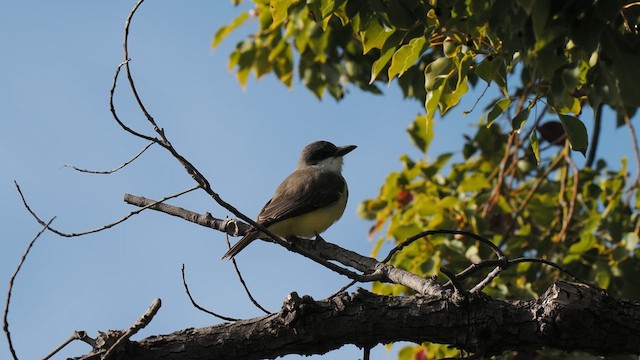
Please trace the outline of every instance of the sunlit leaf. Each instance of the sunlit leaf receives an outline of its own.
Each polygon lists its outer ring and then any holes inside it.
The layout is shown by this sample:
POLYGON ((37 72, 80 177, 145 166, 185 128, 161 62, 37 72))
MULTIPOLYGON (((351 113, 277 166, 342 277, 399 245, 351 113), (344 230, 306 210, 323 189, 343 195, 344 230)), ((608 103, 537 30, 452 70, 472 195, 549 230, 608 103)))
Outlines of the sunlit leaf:
POLYGON ((510 98, 505 98, 497 101, 492 108, 487 117, 487 127, 491 126, 495 119, 505 111, 510 106, 511 102, 512 102, 510 98))
POLYGON ((237 17, 233 20, 231 24, 219 28, 215 35, 214 34, 214 39, 212 43, 212 47, 215 48, 219 45, 222 40, 235 29, 239 26, 243 24, 248 18, 248 13, 244 12, 237 17))
POLYGON ((393 29, 385 27, 378 21, 375 18, 368 22, 368 27, 360 32, 362 40, 363 48, 363 53, 367 54, 370 50, 375 48, 380 49, 382 48, 385 42, 393 33, 393 29))
POLYGON ((408 128, 407 131, 412 141, 423 153, 427 153, 429 146, 434 135, 433 128, 433 120, 423 115, 418 115, 408 128))
POLYGON ((522 127, 527 120, 529 116, 530 112, 530 107, 529 109, 528 107, 523 109, 516 115, 512 121, 512 130, 516 132, 517 133, 519 133, 522 127))
POLYGON ((426 38, 422 37, 412 39, 408 44, 401 47, 393 54, 390 67, 388 71, 388 75, 389 79, 393 79, 396 75, 400 76, 408 69, 415 64, 425 47, 426 42, 426 38))
POLYGON ((273 22, 271 26, 275 28, 277 26, 281 23, 286 19, 288 14, 288 10, 291 5, 295 0, 270 0, 271 15, 273 19, 273 22))
POLYGON ((536 160, 536 164, 539 164, 541 159, 540 157, 540 153, 539 144, 537 136, 537 131, 533 130, 535 131, 531 131, 530 140, 531 144, 531 148, 535 157, 536 160))

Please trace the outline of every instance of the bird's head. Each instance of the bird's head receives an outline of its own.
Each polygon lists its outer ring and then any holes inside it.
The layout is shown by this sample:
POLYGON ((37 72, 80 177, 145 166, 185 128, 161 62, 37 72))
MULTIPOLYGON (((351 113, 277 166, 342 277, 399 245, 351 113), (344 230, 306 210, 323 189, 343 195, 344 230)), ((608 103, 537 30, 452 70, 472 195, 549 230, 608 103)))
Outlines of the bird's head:
POLYGON ((339 147, 327 141, 316 141, 306 146, 302 152, 298 164, 298 168, 313 166, 340 173, 342 169, 343 157, 358 146, 350 145, 339 147))

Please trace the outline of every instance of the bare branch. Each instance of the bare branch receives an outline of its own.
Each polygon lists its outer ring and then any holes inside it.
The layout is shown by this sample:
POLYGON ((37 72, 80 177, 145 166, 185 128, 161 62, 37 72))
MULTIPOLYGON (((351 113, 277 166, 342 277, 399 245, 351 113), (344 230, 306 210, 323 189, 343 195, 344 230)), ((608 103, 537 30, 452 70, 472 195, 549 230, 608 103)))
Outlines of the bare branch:
POLYGON ((196 303, 191 294, 188 286, 186 281, 185 272, 185 266, 183 263, 181 271, 182 275, 183 285, 188 296, 193 306, 202 311, 213 316, 221 319, 225 321, 237 321, 238 319, 233 318, 218 314, 209 310, 208 310, 196 303))
POLYGON ((3 329, 7 338, 9 349, 14 359, 14 360, 18 360, 18 358, 13 345, 9 328, 8 318, 10 303, 14 282, 16 277, 28 255, 35 242, 49 227, 55 218, 54 216, 53 218, 43 225, 43 227, 35 236, 31 241, 23 254, 21 259, 16 269, 10 279, 9 284, 5 306, 3 320, 3 329))
POLYGON ((499 258, 505 258, 504 254, 499 247, 489 240, 481 236, 471 232, 460 230, 428 230, 419 233, 408 238, 392 249, 389 253, 381 262, 386 264, 392 257, 396 253, 412 243, 422 238, 433 235, 442 234, 453 234, 467 236, 479 241, 491 247, 498 257, 499 258))
POLYGON ((624 203, 627 205, 630 203, 632 196, 632 192, 635 188, 638 192, 638 187, 640 183, 640 147, 636 131, 628 115, 625 110, 624 116, 624 120, 627 127, 630 133, 630 137, 632 141, 634 151, 636 166, 636 174, 627 192, 628 196, 624 203))
POLYGON ((171 153, 171 154, 184 168, 187 172, 200 186, 205 191, 221 206, 229 211, 242 220, 264 233, 273 241, 287 248, 287 241, 283 238, 272 232, 265 227, 257 223, 253 220, 222 199, 217 193, 213 191, 209 182, 200 171, 177 151, 165 135, 164 130, 159 127, 144 105, 137 91, 129 65, 128 40, 130 25, 134 15, 144 0, 139 0, 131 11, 126 21, 125 26, 123 46, 124 60, 117 69, 112 90, 112 101, 115 88, 115 84, 121 67, 125 66, 130 86, 136 100, 142 112, 153 127, 155 132, 160 135, 160 139, 143 135, 132 130, 124 125, 117 116, 112 102, 112 112, 117 122, 128 132, 134 135, 157 143, 171 153))
POLYGON ((503 267, 499 266, 496 266, 487 276, 469 291, 472 294, 476 294, 482 291, 482 289, 488 285, 493 279, 499 275, 499 273, 503 271, 503 267))
POLYGON ((156 298, 144 314, 121 336, 106 352, 102 357, 102 360, 107 360, 114 356, 119 349, 135 334, 140 330, 147 326, 153 318, 157 313, 161 306, 161 298, 156 298))
MULTIPOLYGON (((153 206, 155 204, 150 204, 150 205, 133 211, 116 221, 95 229, 85 231, 76 233, 65 233, 51 227, 47 227, 49 231, 63 237, 76 237, 99 232, 108 229, 125 221, 131 217, 153 206)), ((25 207, 36 220, 39 223, 44 226, 45 222, 30 208, 16 180, 14 183, 25 207)), ((196 186, 169 196, 165 197, 155 203, 160 203, 170 199, 175 198, 200 188, 197 184, 196 186)))
POLYGON ((55 349, 43 358, 43 360, 48 360, 73 341, 76 340, 80 340, 88 344, 93 348, 97 346, 96 345, 95 339, 90 338, 85 331, 74 331, 72 335, 68 339, 55 349))
POLYGON ((133 18, 138 9, 145 0, 139 0, 130 12, 125 22, 123 46, 124 60, 124 65, 131 90, 138 105, 141 110, 153 127, 155 132, 159 134, 165 143, 169 144, 164 135, 164 131, 158 127, 154 119, 147 110, 142 101, 139 95, 132 76, 129 65, 130 59, 128 53, 128 42, 130 25, 133 18))
MULTIPOLYGON (((231 260, 239 280, 241 283, 247 295, 252 303, 258 308, 266 314, 270 314, 271 312, 267 310, 260 304, 257 301, 253 296, 248 288, 240 271, 237 265, 237 263, 235 257, 232 257, 231 260)), ((230 243, 228 238, 228 234, 227 233, 225 237, 228 248, 230 249, 230 243)))
MULTIPOLYGON (((306 257, 340 274, 360 282, 381 281, 402 284, 422 294, 429 294, 438 292, 442 289, 436 282, 382 263, 372 258, 363 256, 357 253, 350 251, 328 242, 299 238, 293 238, 291 242, 285 241, 281 245, 287 249, 306 257), (361 274, 351 271, 332 262, 331 259, 347 267, 353 268, 361 272, 361 274)), ((203 215, 184 209, 170 206, 152 207, 146 206, 154 210, 161 211, 168 210, 171 215, 178 216, 203 226, 212 228, 232 234, 229 224, 235 221, 214 219, 209 215, 203 215), (207 221, 200 221, 196 219, 203 219, 207 221)), ((248 225, 237 222, 238 227, 234 226, 235 235, 241 236, 249 229, 248 225)), ((133 204, 137 201, 148 205, 149 199, 142 199, 130 195, 125 198, 130 200, 134 199, 133 204)), ((477 235, 461 231, 453 232, 481 238, 477 235)), ((452 233, 452 231, 441 231, 435 230, 431 233, 452 233)), ((264 239, 269 239, 266 235, 264 239)))
POLYGON ((115 168, 110 170, 98 171, 79 168, 71 164, 66 164, 62 167, 69 167, 77 171, 86 173, 97 174, 111 174, 116 172, 125 167, 134 161, 144 153, 148 148, 152 146, 155 142, 150 142, 139 152, 132 158, 121 165, 115 168))
POLYGON ((186 220, 202 226, 214 229, 228 234, 234 236, 240 236, 245 234, 251 228, 247 224, 230 219, 221 219, 215 218, 208 212, 201 214, 176 206, 164 203, 159 203, 158 201, 135 195, 125 194, 123 199, 126 203, 140 207, 145 207, 154 210, 186 220))
POLYGON ((119 117, 115 109, 114 100, 114 96, 117 84, 118 77, 122 67, 129 61, 126 60, 117 66, 116 71, 114 75, 112 86, 110 90, 110 110, 116 122, 121 126, 123 130, 135 136, 146 140, 151 142, 160 143, 159 139, 149 136, 145 135, 134 130, 127 126, 119 117))
POLYGON ((584 280, 580 278, 568 269, 548 260, 540 258, 529 258, 523 257, 521 258, 517 258, 509 261, 510 265, 524 262, 528 262, 539 263, 547 265, 557 269, 569 276, 573 280, 577 282, 592 288, 601 292, 605 293, 607 291, 594 284, 584 280))

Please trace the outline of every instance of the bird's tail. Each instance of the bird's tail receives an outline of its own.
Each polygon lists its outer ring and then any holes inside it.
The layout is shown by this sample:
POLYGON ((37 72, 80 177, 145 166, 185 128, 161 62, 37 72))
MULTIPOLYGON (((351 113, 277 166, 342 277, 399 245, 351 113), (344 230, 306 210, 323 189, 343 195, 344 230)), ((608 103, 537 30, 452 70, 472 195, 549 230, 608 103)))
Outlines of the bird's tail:
POLYGON ((222 260, 227 259, 231 259, 258 237, 259 232, 255 230, 251 230, 226 252, 222 258, 222 260))

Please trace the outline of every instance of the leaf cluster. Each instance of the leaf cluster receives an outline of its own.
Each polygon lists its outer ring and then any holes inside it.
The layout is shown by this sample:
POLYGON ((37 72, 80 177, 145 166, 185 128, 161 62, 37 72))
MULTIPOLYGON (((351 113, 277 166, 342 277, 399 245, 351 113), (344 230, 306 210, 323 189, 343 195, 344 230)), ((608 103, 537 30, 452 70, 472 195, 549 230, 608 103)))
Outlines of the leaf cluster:
MULTIPOLYGON (((604 104, 615 110, 619 125, 628 124, 640 103, 640 37, 637 33, 640 20, 640 5, 627 0, 588 1, 516 0, 253 0, 254 8, 219 30, 214 39, 214 47, 232 30, 252 17, 258 20, 258 31, 236 45, 229 62, 244 87, 252 72, 258 78, 272 72, 287 86, 292 86, 295 69, 301 82, 320 99, 327 93, 339 101, 351 86, 380 95, 381 85, 394 81, 406 96, 424 103, 425 114, 418 116, 407 129, 411 139, 424 155, 419 161, 403 155, 401 170, 388 175, 377 197, 361 203, 358 214, 374 222, 369 235, 375 239, 374 257, 388 240, 397 243, 426 229, 451 229, 471 231, 491 239, 510 257, 538 257, 561 264, 578 276, 591 281, 618 297, 640 299, 640 250, 638 246, 640 229, 638 180, 629 178, 626 159, 622 158, 619 170, 612 170, 603 159, 578 169, 570 149, 584 154, 589 147, 587 130, 581 119, 585 105, 599 112, 604 104), (444 153, 431 160, 427 156, 436 115, 445 116, 472 88, 497 86, 499 97, 490 100, 475 134, 465 136, 461 156, 444 153), (554 121, 540 122, 549 113, 554 121)), ((436 236, 410 244, 390 260, 393 265, 423 276, 437 276, 443 266, 456 272, 494 255, 492 251, 476 241, 462 237, 436 236)), ((502 273, 484 290, 492 296, 517 299, 535 297, 561 275, 556 269, 530 263, 522 263, 502 273)), ((448 357, 455 355, 445 346, 432 345, 401 350, 400 358, 448 357)), ((376 283, 374 292, 397 295, 412 293, 404 286, 376 283)))
POLYGON ((213 44, 217 46, 231 31, 253 16, 260 24, 255 34, 238 43, 230 58, 229 66, 236 71, 239 80, 244 87, 252 71, 258 78, 273 72, 286 86, 291 86, 296 67, 303 84, 320 99, 327 92, 336 99, 342 99, 349 84, 376 94, 382 93, 378 85, 396 79, 405 96, 424 102, 427 119, 432 119, 438 110, 442 115, 458 104, 463 95, 480 82, 499 87, 505 98, 495 100, 491 119, 510 106, 515 106, 514 130, 518 131, 526 121, 533 106, 542 100, 553 112, 566 116, 560 118, 574 150, 584 152, 588 144, 586 130, 577 119, 586 103, 594 109, 603 104, 613 107, 622 119, 633 114, 640 103, 640 73, 637 69, 640 63, 640 37, 635 33, 640 16, 631 2, 624 0, 599 1, 503 0, 472 1, 468 0, 370 0, 254 0, 255 8, 243 13, 216 33, 213 44), (514 72, 519 74, 517 94, 508 87, 507 80, 514 72))

